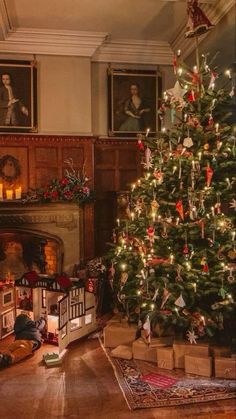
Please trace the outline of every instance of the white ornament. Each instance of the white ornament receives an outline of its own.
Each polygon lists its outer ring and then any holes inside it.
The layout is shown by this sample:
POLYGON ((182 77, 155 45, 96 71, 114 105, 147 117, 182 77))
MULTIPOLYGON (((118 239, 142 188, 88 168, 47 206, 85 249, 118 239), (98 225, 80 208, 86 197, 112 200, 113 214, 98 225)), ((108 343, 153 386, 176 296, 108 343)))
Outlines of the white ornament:
POLYGON ((193 330, 191 331, 189 330, 186 335, 188 339, 191 344, 197 344, 196 340, 198 337, 193 330))
POLYGON ((153 164, 151 163, 152 157, 152 153, 149 147, 147 147, 145 151, 145 158, 144 167, 147 169, 149 169, 153 167, 153 164))
POLYGON ((152 299, 152 301, 154 301, 155 302, 159 293, 159 289, 158 287, 155 291, 154 295, 152 299))
POLYGON ((191 137, 188 137, 184 138, 183 142, 183 146, 189 148, 193 146, 193 141, 191 137))
POLYGON ((230 208, 234 208, 235 212, 236 210, 236 199, 233 199, 230 203, 230 208))
POLYGON ((148 345, 150 344, 151 338, 151 328, 149 316, 147 316, 147 317, 144 324, 143 325, 143 329, 145 333, 145 340, 148 345))
POLYGON ((182 308, 186 306, 186 304, 183 298, 182 294, 180 294, 180 296, 176 299, 175 304, 177 306, 182 308))

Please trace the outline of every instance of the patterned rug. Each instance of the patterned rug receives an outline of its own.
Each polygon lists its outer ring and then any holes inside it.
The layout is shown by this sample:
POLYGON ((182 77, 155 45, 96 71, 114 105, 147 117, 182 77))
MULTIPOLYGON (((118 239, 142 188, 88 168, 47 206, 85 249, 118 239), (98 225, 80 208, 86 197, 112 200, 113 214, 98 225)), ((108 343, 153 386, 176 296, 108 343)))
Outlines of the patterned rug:
POLYGON ((105 353, 113 368, 117 380, 128 406, 131 410, 147 408, 151 408, 177 406, 195 403, 215 401, 220 400, 231 399, 236 397, 236 381, 213 378, 207 378, 190 375, 186 375, 182 370, 169 371, 162 369, 158 369, 154 364, 143 361, 135 360, 125 360, 118 358, 112 358, 110 355, 110 350, 104 347, 100 339, 100 343, 105 353), (153 372, 177 379, 176 384, 168 388, 158 388, 140 380, 143 375, 149 374, 153 372))

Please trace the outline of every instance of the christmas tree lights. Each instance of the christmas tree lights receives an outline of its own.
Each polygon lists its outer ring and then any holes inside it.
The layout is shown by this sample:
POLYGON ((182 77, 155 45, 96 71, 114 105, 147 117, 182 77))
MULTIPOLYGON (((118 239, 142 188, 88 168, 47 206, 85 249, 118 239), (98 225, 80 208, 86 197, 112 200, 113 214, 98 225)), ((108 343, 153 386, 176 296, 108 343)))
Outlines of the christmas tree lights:
MULTIPOLYGON (((130 320, 138 321, 149 318, 153 329, 161 323, 164 329, 173 328, 177 333, 184 332, 190 341, 195 343, 197 338, 227 332, 232 338, 235 325, 236 303, 236 229, 235 225, 236 213, 235 187, 236 181, 236 146, 235 131, 227 123, 227 105, 232 99, 234 89, 232 71, 228 68, 223 76, 228 89, 215 89, 220 76, 207 60, 207 55, 199 56, 196 42, 196 65, 191 69, 181 60, 181 51, 178 50, 173 62, 174 70, 177 79, 174 88, 165 91, 159 113, 162 125, 158 138, 149 138, 149 132, 142 136, 138 136, 137 144, 141 154, 144 173, 131 187, 130 199, 127 212, 128 219, 119 219, 113 233, 114 245, 109 255, 111 263, 110 280, 116 296, 116 309, 122 310, 130 320), (170 112, 173 127, 169 129, 165 124, 165 115, 170 112)), ((193 27, 187 30, 193 38, 196 34, 193 27)), ((207 30, 213 27, 207 19, 207 30)))

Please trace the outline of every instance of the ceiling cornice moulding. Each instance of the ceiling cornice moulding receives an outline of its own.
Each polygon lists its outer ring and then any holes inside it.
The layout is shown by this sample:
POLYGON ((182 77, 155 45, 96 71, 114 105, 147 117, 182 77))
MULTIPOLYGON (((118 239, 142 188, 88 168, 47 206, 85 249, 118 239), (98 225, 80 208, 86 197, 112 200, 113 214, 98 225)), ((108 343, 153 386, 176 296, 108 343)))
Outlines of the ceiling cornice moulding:
POLYGON ((40 54, 57 55, 84 56, 91 57, 99 46, 107 39, 109 33, 103 32, 95 32, 60 30, 48 30, 21 28, 13 28, 11 24, 9 14, 4 0, 0 0, 0 22, 4 39, 0 43, 0 48, 1 52, 12 53, 40 54))
MULTIPOLYGON (((217 25, 220 21, 235 5, 235 0, 218 0, 216 4, 211 5, 207 4, 202 4, 201 7, 204 11, 209 19, 213 23, 211 24, 217 25)), ((195 44, 192 39, 185 38, 186 24, 181 25, 181 26, 170 44, 173 51, 175 52, 180 49, 181 53, 183 59, 187 58, 195 49, 195 44)), ((198 38, 200 44, 211 32, 208 32, 205 34, 198 38)))
POLYGON ((172 63, 173 57, 173 52, 168 42, 156 41, 142 41, 130 39, 116 39, 118 40, 105 41, 102 46, 98 49, 92 58, 92 61, 99 62, 133 63, 146 64, 164 64, 168 65, 172 63))

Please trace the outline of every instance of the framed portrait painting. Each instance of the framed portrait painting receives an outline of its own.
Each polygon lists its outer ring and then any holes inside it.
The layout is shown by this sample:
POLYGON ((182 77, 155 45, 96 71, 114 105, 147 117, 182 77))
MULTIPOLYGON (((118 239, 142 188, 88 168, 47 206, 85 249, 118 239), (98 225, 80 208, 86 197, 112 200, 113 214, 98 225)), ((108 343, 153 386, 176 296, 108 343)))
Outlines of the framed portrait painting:
POLYGON ((149 129, 150 134, 156 133, 159 128, 159 119, 157 111, 161 100, 161 92, 162 88, 161 83, 161 74, 154 71, 119 70, 108 68, 108 92, 109 98, 108 102, 109 136, 118 136, 135 137, 139 133, 144 133, 149 129))
POLYGON ((37 70, 35 62, 27 61, 0 60, 0 132, 33 132, 37 131, 37 70))

